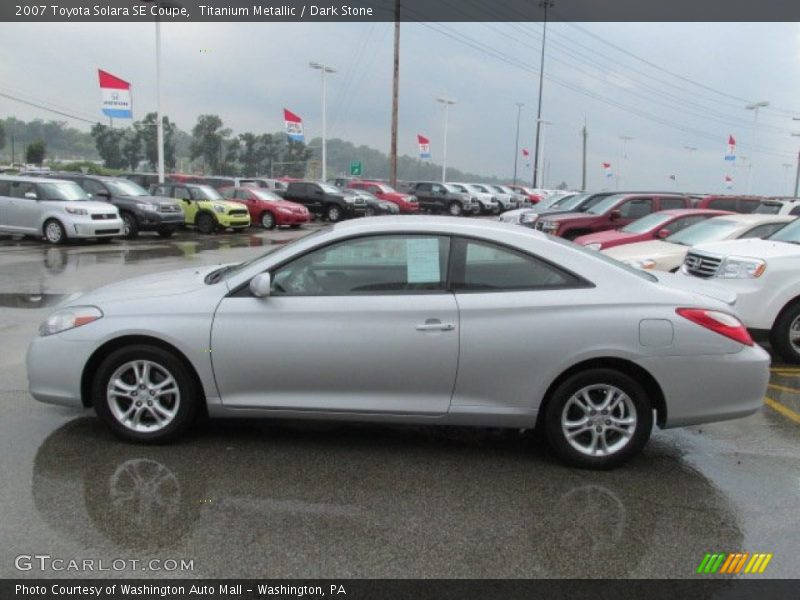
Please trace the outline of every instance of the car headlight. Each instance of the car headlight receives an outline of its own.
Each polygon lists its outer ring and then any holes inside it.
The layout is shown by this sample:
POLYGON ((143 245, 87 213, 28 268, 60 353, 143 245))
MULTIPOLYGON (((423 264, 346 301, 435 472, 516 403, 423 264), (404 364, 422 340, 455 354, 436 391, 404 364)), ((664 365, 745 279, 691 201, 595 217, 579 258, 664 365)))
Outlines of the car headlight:
POLYGON ((654 269, 656 265, 656 261, 652 259, 641 259, 637 260, 623 261, 628 265, 638 269, 645 270, 650 270, 654 269))
POLYGON ((226 212, 226 210, 224 206, 216 205, 214 205, 213 208, 216 213, 218 213, 222 214, 226 212))
POLYGON ((406 199, 407 202, 411 203, 415 203, 417 202, 417 198, 414 196, 408 196, 406 199))
POLYGON ((88 324, 103 317, 103 313, 99 308, 92 306, 80 306, 62 309, 50 315, 41 325, 38 332, 42 336, 47 336, 55 334, 88 324))
POLYGON ((137 207, 141 209, 141 210, 150 211, 155 211, 157 210, 157 206, 153 204, 147 203, 137 203, 137 207))
POLYGON ((553 232, 557 231, 559 227, 558 223, 548 221, 544 221, 541 225, 541 230, 547 232, 553 232))
POLYGON ((745 258, 729 257, 724 260, 720 266, 716 276, 717 278, 736 279, 751 279, 760 277, 765 272, 767 265, 765 261, 757 259, 749 259, 745 258))
POLYGON ((88 213, 87 209, 82 208, 78 208, 66 207, 65 209, 67 213, 75 215, 88 215, 88 213))
POLYGON ((538 214, 534 213, 525 213, 520 216, 519 221, 521 223, 528 224, 536 222, 538 218, 538 214))
POLYGON ((584 245, 584 248, 589 249, 587 250, 597 251, 601 250, 603 244, 599 243, 591 243, 589 244, 584 245))

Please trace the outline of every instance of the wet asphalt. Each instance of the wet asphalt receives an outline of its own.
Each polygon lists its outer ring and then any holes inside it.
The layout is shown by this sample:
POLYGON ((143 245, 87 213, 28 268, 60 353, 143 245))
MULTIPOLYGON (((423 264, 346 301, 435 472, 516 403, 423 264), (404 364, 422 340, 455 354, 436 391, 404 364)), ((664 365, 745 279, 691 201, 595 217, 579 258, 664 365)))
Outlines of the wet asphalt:
POLYGON ((768 402, 759 413, 743 420, 655 433, 644 453, 622 469, 599 473, 563 468, 540 443, 516 432, 472 429, 302 423, 279 421, 213 421, 202 425, 178 443, 153 448, 126 444, 114 439, 91 414, 37 403, 28 397, 23 352, 48 310, 64 296, 132 276, 183 267, 244 260, 308 231, 251 232, 200 237, 183 232, 168 242, 145 234, 137 241, 48 247, 36 241, 0 237, 0 507, 0 577, 104 577, 111 573, 15 569, 15 556, 44 554, 63 559, 193 559, 192 571, 135 571, 129 566, 113 575, 144 577, 439 577, 501 578, 512 577, 691 577, 706 552, 767 552, 775 554, 763 577, 796 577, 800 569, 800 367, 775 364, 768 402))

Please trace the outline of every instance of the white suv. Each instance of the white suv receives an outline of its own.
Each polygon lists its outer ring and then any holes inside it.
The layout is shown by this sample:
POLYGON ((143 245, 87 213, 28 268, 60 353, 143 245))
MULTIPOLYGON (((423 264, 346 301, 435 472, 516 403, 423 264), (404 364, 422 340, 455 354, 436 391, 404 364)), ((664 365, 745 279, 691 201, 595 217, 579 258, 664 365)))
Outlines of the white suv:
POLYGON ((0 176, 0 233, 43 237, 52 244, 59 244, 73 238, 95 238, 99 241, 122 235, 123 224, 117 208, 106 202, 90 201, 86 192, 76 182, 23 176, 0 176))
POLYGON ((724 286, 737 294, 736 309, 746 326, 754 332, 755 337, 768 337, 773 348, 786 362, 800 363, 800 218, 765 239, 744 239, 697 245, 689 251, 679 273, 683 276, 700 278, 713 281, 724 286))

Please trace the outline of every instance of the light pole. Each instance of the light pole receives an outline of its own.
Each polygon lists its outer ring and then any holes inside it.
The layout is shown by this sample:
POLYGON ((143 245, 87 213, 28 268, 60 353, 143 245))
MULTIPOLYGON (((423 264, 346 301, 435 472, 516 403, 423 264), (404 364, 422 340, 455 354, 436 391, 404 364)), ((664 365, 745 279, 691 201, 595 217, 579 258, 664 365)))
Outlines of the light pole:
POLYGON ((448 118, 449 109, 450 105, 455 105, 456 101, 446 98, 438 97, 436 101, 444 105, 444 127, 443 150, 442 175, 442 183, 446 183, 447 146, 448 118))
MULTIPOLYGON (((800 151, 799 149, 797 159, 797 166, 795 182, 794 191, 794 198, 798 198, 798 189, 800 186, 800 151)), ((800 137, 800 132, 796 133, 791 133, 792 137, 800 137)), ((795 118, 792 120, 800 120, 800 118, 795 118)))
POLYGON ((518 165, 519 145, 519 138, 520 124, 521 110, 524 105, 523 103, 517 101, 516 105, 518 109, 517 119, 516 124, 516 139, 515 144, 514 165, 513 184, 516 185, 517 181, 517 169, 518 165))
MULTIPOLYGON (((635 138, 626 135, 622 135, 618 137, 622 142, 620 166, 625 162, 627 168, 627 153, 626 151, 627 143, 635 138)), ((622 169, 620 168, 616 179, 617 185, 617 191, 619 188, 619 182, 622 177, 621 173, 622 169)), ((627 172, 627 169, 624 170, 627 172)))
MULTIPOLYGON (((755 155, 755 150, 757 130, 758 114, 759 109, 769 106, 769 101, 761 101, 746 105, 744 109, 754 111, 754 118, 751 139, 751 155, 755 155)), ((750 163, 750 167, 748 175, 747 192, 750 195, 752 186, 753 161, 751 159, 750 163)))
POLYGON ((538 98, 536 135, 535 140, 533 178, 533 189, 537 188, 539 165, 538 161, 539 155, 540 133, 540 122, 541 118, 544 64, 546 41, 547 19, 547 10, 555 5, 553 0, 541 0, 538 5, 544 9, 543 22, 543 34, 541 51, 538 98))
POLYGON ((312 69, 320 70, 322 79, 322 135, 321 180, 326 182, 327 176, 326 151, 326 76, 329 72, 330 74, 337 72, 332 68, 320 63, 314 62, 310 62, 309 65, 312 69))
POLYGON ((164 154, 164 145, 163 126, 161 110, 161 60, 160 56, 161 52, 160 19, 156 17, 155 26, 156 60, 156 123, 157 145, 157 164, 158 182, 163 185, 165 177, 164 154))
POLYGON ((545 168, 545 154, 544 150, 545 146, 546 130, 546 126, 551 125, 553 122, 542 119, 537 119, 537 126, 540 125, 542 126, 540 153, 541 153, 540 160, 542 171, 541 184, 542 188, 546 189, 545 180, 546 169, 545 168))

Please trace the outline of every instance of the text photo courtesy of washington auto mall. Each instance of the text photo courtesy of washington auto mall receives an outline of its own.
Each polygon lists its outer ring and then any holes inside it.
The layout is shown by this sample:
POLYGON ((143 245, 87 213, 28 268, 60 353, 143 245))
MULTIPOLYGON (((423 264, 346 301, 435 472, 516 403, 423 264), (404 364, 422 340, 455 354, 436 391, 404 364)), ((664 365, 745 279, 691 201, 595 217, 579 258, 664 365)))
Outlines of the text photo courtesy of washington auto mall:
POLYGON ((269 598, 431 599, 450 598, 799 598, 800 551, 800 2, 711 0, 359 0, 340 4, 215 0, 64 0, 40 4, 8 0, 0 10, 0 599, 269 598))

